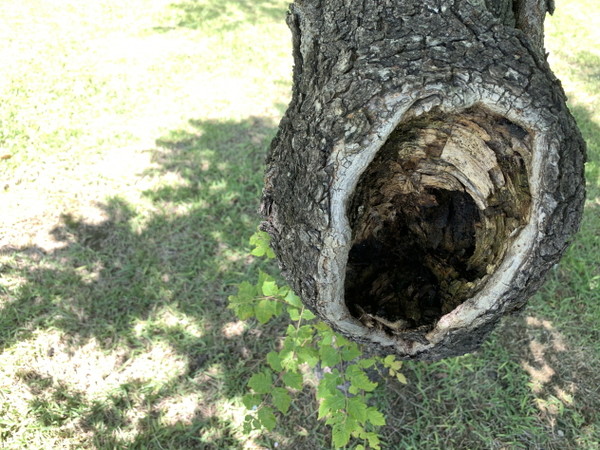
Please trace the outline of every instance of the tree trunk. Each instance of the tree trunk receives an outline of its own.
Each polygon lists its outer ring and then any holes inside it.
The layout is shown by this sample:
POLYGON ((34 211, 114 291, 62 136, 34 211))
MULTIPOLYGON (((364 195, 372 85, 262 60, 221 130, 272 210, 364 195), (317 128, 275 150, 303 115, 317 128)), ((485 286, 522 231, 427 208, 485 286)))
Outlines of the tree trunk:
POLYGON ((345 336, 406 359, 438 359, 474 351, 502 315, 522 308, 529 296, 539 288, 547 270, 556 264, 580 222, 584 198, 583 170, 585 145, 565 104, 565 93, 547 65, 543 48, 543 18, 550 5, 541 0, 299 0, 291 6, 288 22, 292 30, 295 60, 293 97, 269 153, 262 207, 265 223, 285 277, 311 310, 345 336))

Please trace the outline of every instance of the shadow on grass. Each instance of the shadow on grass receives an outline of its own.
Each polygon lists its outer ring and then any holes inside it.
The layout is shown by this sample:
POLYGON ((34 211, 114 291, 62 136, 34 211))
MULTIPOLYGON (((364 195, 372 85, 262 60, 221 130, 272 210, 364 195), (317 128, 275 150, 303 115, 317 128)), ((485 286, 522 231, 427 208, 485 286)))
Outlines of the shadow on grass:
POLYGON ((260 119, 251 119, 241 122, 190 122, 195 131, 176 131, 157 141, 157 149, 152 151, 156 167, 145 175, 170 175, 173 182, 143 193, 153 204, 145 211, 118 197, 110 198, 102 207, 106 218, 98 224, 63 214, 63 223, 51 232, 64 246, 49 253, 36 247, 2 249, 0 253, 14 257, 2 270, 25 279, 12 301, 2 309, 0 317, 0 346, 5 347, 30 336, 35 329, 55 327, 64 331, 78 344, 93 336, 109 347, 118 340, 121 333, 130 333, 138 321, 146 319, 161 306, 169 306, 198 319, 200 323, 210 325, 221 314, 232 317, 223 311, 232 284, 238 283, 248 271, 248 238, 259 222, 257 211, 262 184, 262 167, 265 149, 274 132, 274 124, 260 119))
MULTIPOLYGON (((261 333, 269 333, 269 328, 251 329, 238 322, 226 306, 233 287, 256 270, 256 263, 249 259, 248 239, 259 223, 257 208, 262 186, 263 163, 267 146, 276 131, 270 119, 252 118, 242 121, 190 121, 188 129, 175 131, 157 141, 157 149, 151 150, 154 166, 144 175, 165 181, 144 193, 145 205, 137 207, 118 197, 109 199, 103 206, 105 220, 93 223, 66 214, 52 234, 64 247, 48 252, 36 247, 3 249, 5 275, 21 280, 18 288, 8 289, 8 300, 0 310, 0 348, 4 350, 58 329, 61 340, 44 342, 41 357, 47 366, 60 365, 73 378, 76 364, 86 359, 86 348, 92 346, 96 355, 117 354, 119 358, 110 370, 120 373, 147 355, 149 369, 141 368, 113 382, 116 392, 101 401, 90 400, 85 389, 77 389, 32 368, 22 374, 21 381, 29 386, 34 398, 29 405, 41 426, 65 429, 67 423, 77 424, 64 432, 90 433, 98 448, 238 448, 242 446, 218 411, 206 412, 220 403, 224 411, 244 390, 249 374, 274 344, 272 339, 260 339, 261 333), (181 420, 168 423, 159 405, 182 394, 198 394, 198 408, 181 420), (154 379, 154 372, 175 363, 167 380, 154 379), (152 357, 153 348, 164 352, 152 357)), ((91 354, 90 373, 98 369, 91 354)))
POLYGON ((169 6, 177 12, 178 20, 175 27, 159 27, 158 30, 165 31, 176 28, 200 29, 226 31, 231 31, 243 25, 253 25, 273 22, 284 23, 288 4, 275 0, 221 0, 217 1, 205 0, 183 0, 169 6))

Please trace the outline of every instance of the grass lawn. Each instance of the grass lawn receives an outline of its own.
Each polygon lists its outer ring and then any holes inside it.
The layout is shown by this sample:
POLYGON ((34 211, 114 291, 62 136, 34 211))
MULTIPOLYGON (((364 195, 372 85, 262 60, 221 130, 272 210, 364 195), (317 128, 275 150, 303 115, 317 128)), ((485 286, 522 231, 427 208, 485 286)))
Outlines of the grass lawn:
MULTIPOLYGON (((83 2, 74 0, 5 0, 0 3, 0 263, 0 449, 118 449, 329 448, 329 429, 316 419, 318 406, 309 387, 274 433, 242 434, 244 383, 261 364, 286 325, 280 321, 266 326, 238 321, 225 306, 235 284, 254 277, 260 263, 249 256, 248 239, 260 221, 257 212, 266 149, 289 100, 292 67, 290 33, 285 24, 286 0, 144 0, 83 2)), ((587 183, 588 199, 582 228, 565 258, 551 273, 546 284, 520 316, 508 317, 477 353, 441 362, 404 364, 408 385, 388 381, 375 397, 389 424, 380 431, 387 449, 600 449, 600 35, 600 4, 595 0, 562 0, 547 25, 549 59, 569 95, 570 106, 588 143, 587 183)))

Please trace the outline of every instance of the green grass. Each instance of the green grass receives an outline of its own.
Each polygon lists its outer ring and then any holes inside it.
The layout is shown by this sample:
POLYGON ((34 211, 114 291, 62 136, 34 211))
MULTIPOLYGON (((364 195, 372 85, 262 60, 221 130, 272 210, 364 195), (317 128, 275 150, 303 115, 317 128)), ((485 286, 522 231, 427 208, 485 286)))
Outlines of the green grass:
MULTIPOLYGON (((259 366, 286 324, 278 322, 265 327, 237 321, 225 306, 235 284, 254 277, 259 262, 248 256, 248 238, 256 228, 264 157, 289 98, 291 75, 290 35, 285 23, 286 2, 277 0, 234 1, 144 0, 98 2, 9 0, 0 3, 0 59, 11 63, 0 65, 0 160, 0 201, 3 217, 0 233, 0 447, 9 449, 86 448, 178 449, 189 448, 328 448, 329 430, 317 420, 314 395, 309 388, 275 432, 246 436, 240 431, 244 413, 240 400, 246 380, 259 366)), ((569 95, 570 105, 588 144, 588 198, 582 228, 569 251, 521 316, 508 317, 478 353, 440 362, 405 364, 408 386, 387 381, 375 398, 389 420, 382 433, 387 448, 499 448, 595 449, 600 441, 600 334, 600 209, 600 41, 596 25, 600 9, 592 0, 564 0, 547 26, 551 62, 569 95)))

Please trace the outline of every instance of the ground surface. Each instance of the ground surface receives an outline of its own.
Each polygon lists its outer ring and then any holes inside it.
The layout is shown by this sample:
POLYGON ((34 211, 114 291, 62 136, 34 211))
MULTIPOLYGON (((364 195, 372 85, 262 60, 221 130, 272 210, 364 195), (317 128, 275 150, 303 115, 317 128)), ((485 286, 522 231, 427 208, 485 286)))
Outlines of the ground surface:
MULTIPOLYGON (((286 3, 278 0, 147 0, 80 2, 73 0, 6 0, 0 3, 0 378, 0 447, 9 449, 88 448, 275 448, 328 448, 328 428, 316 421, 316 406, 309 388, 303 401, 275 432, 247 437, 240 431, 244 413, 240 400, 246 379, 259 366, 285 324, 266 327, 237 321, 225 307, 234 284, 253 277, 258 263, 248 256, 248 238, 256 228, 264 152, 289 99, 291 75, 290 36, 284 22, 286 3)), ((593 0, 563 0, 547 25, 550 60, 563 83, 589 148, 587 207, 582 229, 568 253, 521 316, 507 319, 478 353, 433 364, 406 364, 407 386, 387 382, 376 397, 389 422, 382 432, 387 448, 575 448, 594 449, 600 441, 600 189, 600 6, 593 0)))

